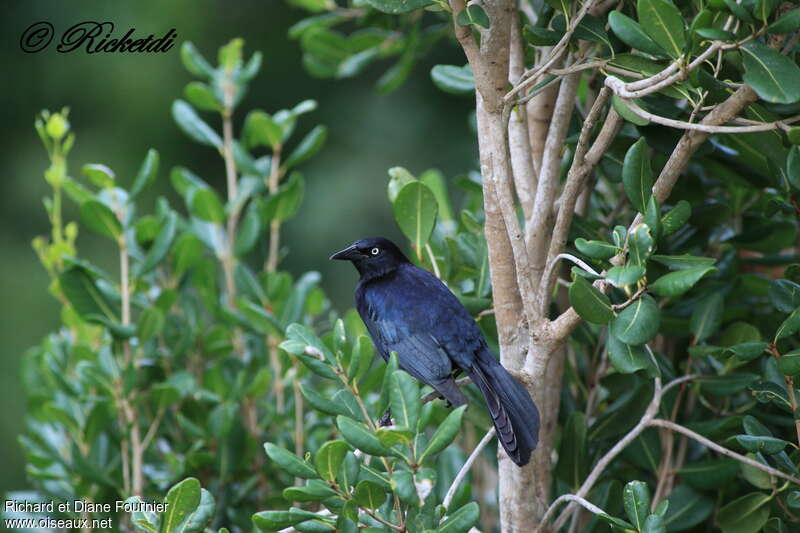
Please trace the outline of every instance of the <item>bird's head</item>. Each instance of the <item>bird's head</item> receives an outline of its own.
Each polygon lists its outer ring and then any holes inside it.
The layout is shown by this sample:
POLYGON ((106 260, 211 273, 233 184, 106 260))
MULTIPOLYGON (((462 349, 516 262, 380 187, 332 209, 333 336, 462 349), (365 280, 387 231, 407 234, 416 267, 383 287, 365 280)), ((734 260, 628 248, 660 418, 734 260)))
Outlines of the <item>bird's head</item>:
POLYGON ((372 237, 358 240, 348 247, 330 256, 330 260, 346 260, 352 262, 363 278, 370 279, 388 273, 395 269, 401 264, 410 262, 399 248, 390 240, 380 237, 372 237))

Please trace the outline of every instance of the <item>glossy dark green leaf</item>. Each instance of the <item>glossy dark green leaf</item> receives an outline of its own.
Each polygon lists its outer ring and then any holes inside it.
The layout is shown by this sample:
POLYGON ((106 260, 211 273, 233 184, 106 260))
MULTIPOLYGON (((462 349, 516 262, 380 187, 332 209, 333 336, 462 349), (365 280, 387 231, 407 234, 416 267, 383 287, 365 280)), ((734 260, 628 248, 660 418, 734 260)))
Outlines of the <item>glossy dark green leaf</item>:
POLYGON ((691 528, 704 521, 710 516, 714 508, 714 502, 709 498, 703 494, 696 491, 687 485, 681 484, 672 490, 668 497, 669 505, 664 517, 664 521, 667 527, 669 533, 681 531, 691 528))
POLYGON ((201 489, 199 481, 195 478, 188 478, 173 486, 167 494, 165 503, 167 504, 166 509, 162 515, 159 533, 177 533, 183 530, 185 523, 198 507, 201 501, 201 489))
POLYGON ((607 347, 609 359, 616 370, 621 373, 626 374, 633 373, 639 370, 655 367, 650 356, 645 347, 638 345, 630 345, 620 340, 612 334, 608 336, 607 347))
POLYGON ((484 9, 478 4, 470 4, 466 6, 466 8, 461 10, 456 18, 456 23, 460 26, 474 26, 480 28, 488 29, 490 26, 490 20, 484 9))
POLYGON ((458 434, 461 427, 461 422, 466 406, 462 406, 451 411, 445 419, 437 428, 424 451, 420 456, 419 461, 421 464, 424 459, 440 452, 450 445, 458 434))
POLYGON ((721 323, 724 299, 724 295, 719 292, 715 292, 702 299, 697 305, 692 313, 690 320, 690 330, 698 342, 706 339, 716 332, 721 323))
POLYGON ((650 290, 659 296, 665 297, 668 296, 673 297, 682 295, 689 290, 701 279, 708 274, 717 272, 717 269, 713 267, 695 267, 669 273, 661 277, 653 283, 649 285, 650 290))
POLYGON ((681 479, 693 487, 702 490, 708 490, 721 488, 726 486, 735 479, 739 472, 739 464, 735 459, 722 458, 718 459, 708 459, 687 463, 679 472, 681 479))
POLYGON ((117 321, 116 308, 98 288, 92 276, 83 268, 79 266, 73 266, 64 270, 58 277, 59 285, 64 295, 76 311, 84 318, 92 316, 104 316, 113 321, 117 321))
POLYGON ((674 58, 680 57, 686 45, 686 37, 683 17, 677 7, 669 0, 637 0, 637 11, 640 23, 643 29, 659 46, 665 50, 674 58))
POLYGON ((655 243, 651 230, 647 225, 642 223, 634 227, 631 231, 628 239, 629 263, 636 265, 644 265, 649 257, 653 253, 655 243))
POLYGON ((398 370, 393 373, 390 379, 391 388, 390 397, 390 404, 395 425, 412 429, 416 428, 421 406, 419 387, 414 379, 409 374, 402 370, 398 370))
POLYGON ((268 457, 281 469, 296 477, 307 479, 313 479, 319 477, 316 471, 309 463, 283 448, 268 442, 263 445, 268 457))
POLYGON ((631 47, 656 56, 662 56, 666 54, 665 50, 650 37, 644 30, 640 24, 622 13, 618 11, 611 11, 608 16, 608 22, 613 32, 626 44, 631 47))
POLYGON ((783 374, 787 376, 794 376, 800 373, 800 350, 794 350, 782 355, 777 361, 778 370, 783 374))
POLYGON ((643 345, 657 334, 660 323, 660 311, 653 298, 645 294, 619 313, 610 324, 610 333, 623 342, 635 346, 643 345))
POLYGON ((290 508, 289 510, 275 511, 265 511, 254 514, 252 517, 253 524, 262 532, 269 533, 288 527, 292 526, 304 521, 316 518, 316 514, 312 512, 296 508, 290 508))
POLYGON ((471 502, 448 516, 439 526, 435 531, 438 533, 466 533, 477 521, 480 515, 480 508, 476 502, 471 502))
POLYGON ((654 254, 649 258, 673 270, 680 270, 696 268, 706 266, 714 265, 715 259, 711 257, 702 257, 686 255, 673 256, 654 254))
POLYGON ((652 193, 653 175, 650 163, 649 148, 646 140, 643 136, 635 143, 630 148, 626 153, 623 165, 622 177, 625 192, 632 205, 641 213, 645 212, 649 200, 652 193))
POLYGON ((621 251, 619 247, 607 242, 595 240, 588 240, 581 238, 577 238, 575 241, 576 248, 582 253, 590 257, 597 259, 608 259, 614 256, 621 251))
POLYGON ((334 481, 347 452, 350 450, 350 446, 345 442, 340 440, 335 440, 327 442, 321 446, 315 455, 314 461, 317 471, 322 478, 329 482, 334 481))
POLYGON ((748 435, 737 435, 735 438, 736 442, 749 452, 757 453, 758 452, 770 455, 777 453, 783 450, 788 443, 787 441, 773 437, 748 435))
POLYGON ((800 67, 788 58, 769 47, 756 41, 749 41, 740 48, 745 69, 744 82, 753 88, 760 98, 768 102, 790 104, 800 100, 800 67))
POLYGON ((770 282, 768 295, 771 303, 778 310, 784 313, 791 313, 800 306, 800 285, 792 281, 785 279, 778 279, 770 282))
POLYGON ((607 296, 594 287, 581 276, 576 276, 569 290, 569 295, 570 303, 578 314, 584 319, 590 322, 600 324, 605 324, 611 321, 614 317, 614 313, 612 309, 610 301, 607 296))
POLYGON ((754 492, 740 497, 728 503, 720 509, 717 515, 717 523, 724 533, 757 533, 764 525, 768 519, 770 514, 768 503, 771 499, 770 495, 758 492, 754 492))
POLYGON ((789 315, 779 326, 775 334, 775 342, 793 335, 799 331, 800 331, 800 308, 798 308, 789 315))
POLYGON ((786 13, 768 26, 767 33, 782 34, 789 33, 800 29, 800 11, 793 9, 786 13))
POLYGON ((691 206, 686 200, 681 200, 663 216, 661 222, 663 235, 667 236, 672 234, 683 226, 689 219, 691 215, 691 206))
POLYGON ((644 266, 635 265, 631 266, 615 266, 607 270, 605 277, 612 285, 619 288, 623 288, 634 284, 637 282, 644 276, 645 270, 644 266))
POLYGON ((387 495, 382 486, 369 480, 360 480, 357 485, 353 496, 355 501, 362 507, 369 509, 375 509, 382 505, 386 499, 387 495))
POLYGON ((641 529, 641 533, 666 533, 666 525, 663 517, 657 514, 651 514, 646 518, 644 523, 641 529))
POLYGON ((379 441, 377 435, 364 425, 346 416, 339 415, 336 420, 338 428, 343 438, 354 447, 359 449, 368 454, 378 456, 388 456, 394 453, 379 441))
POLYGON ((629 520, 637 529, 641 530, 649 513, 650 503, 650 491, 648 485, 642 481, 631 481, 625 485, 623 492, 623 503, 626 514, 629 520))
POLYGON ((558 462, 555 469, 556 476, 569 486, 578 489, 588 473, 589 461, 587 453, 588 446, 587 441, 587 424, 585 415, 577 410, 570 414, 564 427, 559 447, 558 462))

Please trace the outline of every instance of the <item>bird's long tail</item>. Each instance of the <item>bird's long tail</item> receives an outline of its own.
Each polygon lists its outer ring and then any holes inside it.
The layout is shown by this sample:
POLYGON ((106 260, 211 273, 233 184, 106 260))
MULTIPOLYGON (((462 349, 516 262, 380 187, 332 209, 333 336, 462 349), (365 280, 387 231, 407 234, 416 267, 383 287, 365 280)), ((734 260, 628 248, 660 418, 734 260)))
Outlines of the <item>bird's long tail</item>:
POLYGON ((540 421, 538 410, 527 390, 506 370, 488 350, 484 349, 477 355, 475 363, 469 372, 470 377, 480 390, 484 397, 488 411, 493 421, 498 439, 509 456, 519 467, 528 463, 532 452, 537 447, 540 421))

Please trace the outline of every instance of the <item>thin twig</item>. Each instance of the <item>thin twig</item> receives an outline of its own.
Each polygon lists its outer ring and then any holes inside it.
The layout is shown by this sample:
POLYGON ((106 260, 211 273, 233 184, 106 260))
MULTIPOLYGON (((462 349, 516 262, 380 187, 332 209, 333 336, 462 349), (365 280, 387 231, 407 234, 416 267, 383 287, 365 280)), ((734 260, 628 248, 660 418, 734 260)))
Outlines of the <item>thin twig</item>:
POLYGON ((557 508, 564 502, 573 502, 578 504, 585 508, 594 514, 607 514, 606 512, 583 498, 573 494, 565 494, 558 497, 548 508, 541 521, 542 524, 546 524, 551 518, 557 508))
POLYGON ((495 434, 495 428, 493 427, 489 429, 489 430, 473 450, 456 476, 448 490, 442 503, 445 508, 449 508, 456 491, 463 480, 466 476, 472 465, 483 449, 495 434))

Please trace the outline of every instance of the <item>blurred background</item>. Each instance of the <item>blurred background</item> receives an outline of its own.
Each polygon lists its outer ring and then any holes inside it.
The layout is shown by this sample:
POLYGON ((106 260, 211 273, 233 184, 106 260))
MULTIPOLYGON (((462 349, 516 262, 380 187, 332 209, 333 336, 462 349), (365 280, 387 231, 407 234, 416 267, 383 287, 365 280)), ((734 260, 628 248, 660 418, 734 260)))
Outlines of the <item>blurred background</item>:
MULTIPOLYGON (((449 179, 474 167, 477 149, 467 118, 473 102, 443 94, 430 83, 429 72, 434 63, 464 64, 463 56, 455 46, 443 46, 416 66, 409 80, 390 95, 379 95, 373 89, 375 81, 392 63, 378 64, 356 79, 322 80, 311 77, 302 68, 299 45, 287 37, 287 29, 305 14, 281 0, 223 2, 219 0, 141 1, 133 3, 72 0, 68 3, 41 1, 4 2, 0 26, 2 76, 4 169, 0 184, 0 427, 0 493, 28 488, 17 436, 22 429, 26 398, 19 377, 19 362, 23 352, 59 325, 58 307, 47 291, 48 279, 29 243, 36 236, 50 231, 41 198, 50 192, 42 174, 49 162, 32 125, 39 110, 71 107, 70 121, 77 138, 70 156, 70 175, 77 176, 83 163, 106 163, 123 183, 130 183, 149 147, 156 148, 162 156, 158 183, 140 205, 152 206, 158 194, 168 197, 174 206, 181 206, 167 179, 171 166, 184 165, 221 190, 225 172, 218 154, 185 138, 171 118, 170 105, 192 78, 180 63, 179 45, 190 39, 207 58, 214 58, 218 47, 237 35, 245 39, 245 57, 259 49, 264 55, 264 65, 239 108, 237 131, 246 110, 261 108, 268 112, 293 106, 303 99, 317 99, 320 109, 300 120, 300 134, 318 122, 329 126, 328 140, 322 152, 301 168, 306 178, 306 195, 300 214, 284 227, 283 242, 291 252, 282 265, 295 274, 310 270, 321 271, 325 289, 340 310, 351 306, 356 273, 351 267, 327 261, 328 255, 360 237, 380 234, 400 240, 386 195, 387 168, 403 165, 416 175, 427 168, 440 168, 449 179), (174 48, 163 54, 88 54, 83 50, 61 55, 55 50, 56 40, 44 51, 32 54, 21 52, 19 41, 22 32, 35 21, 50 21, 59 33, 78 22, 113 21, 115 38, 135 27, 137 37, 161 36, 174 27, 178 35, 174 48)), ((78 239, 79 252, 111 271, 116 252, 101 238, 83 232, 78 239)), ((66 201, 65 221, 76 219, 75 206, 66 201)), ((215 128, 220 126, 210 115, 203 115, 215 128)))

